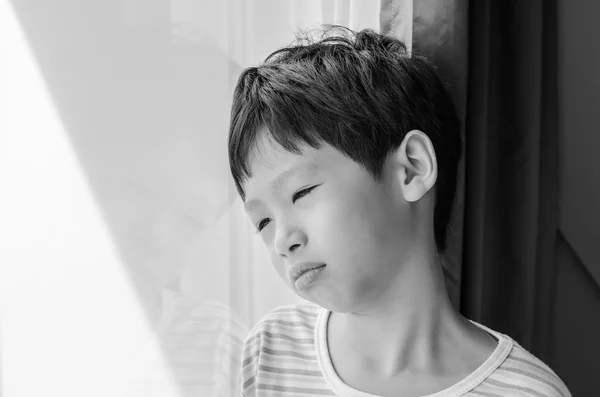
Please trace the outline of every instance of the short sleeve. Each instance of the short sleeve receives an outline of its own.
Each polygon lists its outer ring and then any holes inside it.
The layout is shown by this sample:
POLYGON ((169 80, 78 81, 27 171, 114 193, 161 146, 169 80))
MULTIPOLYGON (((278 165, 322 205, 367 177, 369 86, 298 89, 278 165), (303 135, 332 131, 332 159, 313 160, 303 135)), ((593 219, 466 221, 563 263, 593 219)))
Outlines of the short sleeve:
POLYGON ((262 328, 259 323, 250 333, 244 344, 241 367, 241 388, 243 397, 256 397, 256 391, 257 378, 262 342, 262 328))

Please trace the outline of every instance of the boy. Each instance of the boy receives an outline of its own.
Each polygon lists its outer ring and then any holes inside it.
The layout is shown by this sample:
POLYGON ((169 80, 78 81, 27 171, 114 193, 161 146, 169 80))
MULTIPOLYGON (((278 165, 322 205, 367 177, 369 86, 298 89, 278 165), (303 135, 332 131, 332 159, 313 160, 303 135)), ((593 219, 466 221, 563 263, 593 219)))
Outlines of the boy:
POLYGON ((266 246, 276 270, 290 288, 309 303, 277 308, 255 326, 245 344, 242 367, 244 397, 284 395, 363 396, 570 396, 569 391, 553 371, 507 336, 468 320, 455 311, 448 298, 439 259, 444 252, 461 151, 459 121, 451 99, 434 70, 422 57, 409 56, 401 42, 366 29, 357 33, 337 27, 326 32, 339 34, 277 50, 262 65, 244 70, 234 93, 229 140, 230 169, 248 214, 266 246))

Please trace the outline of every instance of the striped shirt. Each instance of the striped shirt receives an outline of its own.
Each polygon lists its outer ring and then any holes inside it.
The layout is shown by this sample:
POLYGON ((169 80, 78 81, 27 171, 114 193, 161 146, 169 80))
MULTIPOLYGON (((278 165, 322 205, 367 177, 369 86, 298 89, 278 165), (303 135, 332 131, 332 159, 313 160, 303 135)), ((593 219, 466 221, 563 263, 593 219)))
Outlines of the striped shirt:
MULTIPOLYGON (((312 303, 304 303, 281 307, 271 312, 254 327, 245 342, 242 363, 242 388, 244 397, 273 396, 322 396, 375 397, 374 395, 357 390, 344 383, 335 372, 329 356, 326 340, 326 327, 330 312, 312 303)), ((430 396, 441 397, 473 396, 494 397, 506 396, 571 397, 570 391, 551 369, 509 337, 474 322, 472 322, 498 339, 497 347, 487 360, 472 373, 458 383, 430 396)))

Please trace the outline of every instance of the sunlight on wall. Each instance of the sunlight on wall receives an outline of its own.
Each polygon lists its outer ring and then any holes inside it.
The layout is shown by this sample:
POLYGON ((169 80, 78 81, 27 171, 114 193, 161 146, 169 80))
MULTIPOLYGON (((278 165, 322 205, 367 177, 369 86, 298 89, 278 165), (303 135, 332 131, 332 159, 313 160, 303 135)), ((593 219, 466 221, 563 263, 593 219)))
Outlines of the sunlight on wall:
MULTIPOLYGON (((138 352, 158 351, 155 341, 97 207, 46 88, 10 5, 3 1, 0 5, 0 31, 2 54, 11 54, 0 62, 0 72, 3 77, 1 110, 3 121, 0 137, 0 262, 2 346, 2 393, 7 397, 46 395, 75 396, 112 396, 131 395, 128 368, 138 352)), ((177 392, 161 390, 175 397, 177 392)), ((159 369, 169 376, 163 364, 159 369)))

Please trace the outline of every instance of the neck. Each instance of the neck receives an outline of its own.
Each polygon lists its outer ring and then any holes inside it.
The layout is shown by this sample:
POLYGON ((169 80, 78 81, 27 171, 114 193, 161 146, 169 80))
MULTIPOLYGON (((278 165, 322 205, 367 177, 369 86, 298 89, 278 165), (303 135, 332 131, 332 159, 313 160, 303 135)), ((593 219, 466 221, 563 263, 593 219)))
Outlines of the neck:
POLYGON ((386 376, 405 371, 436 371, 436 366, 442 365, 439 359, 450 341, 455 341, 465 329, 467 320, 458 314, 452 306, 447 294, 442 270, 437 255, 416 255, 409 263, 403 264, 402 272, 382 296, 358 312, 346 313, 332 313, 329 326, 329 332, 332 349, 337 345, 341 351, 349 351, 358 362, 363 362, 366 367, 386 376))

